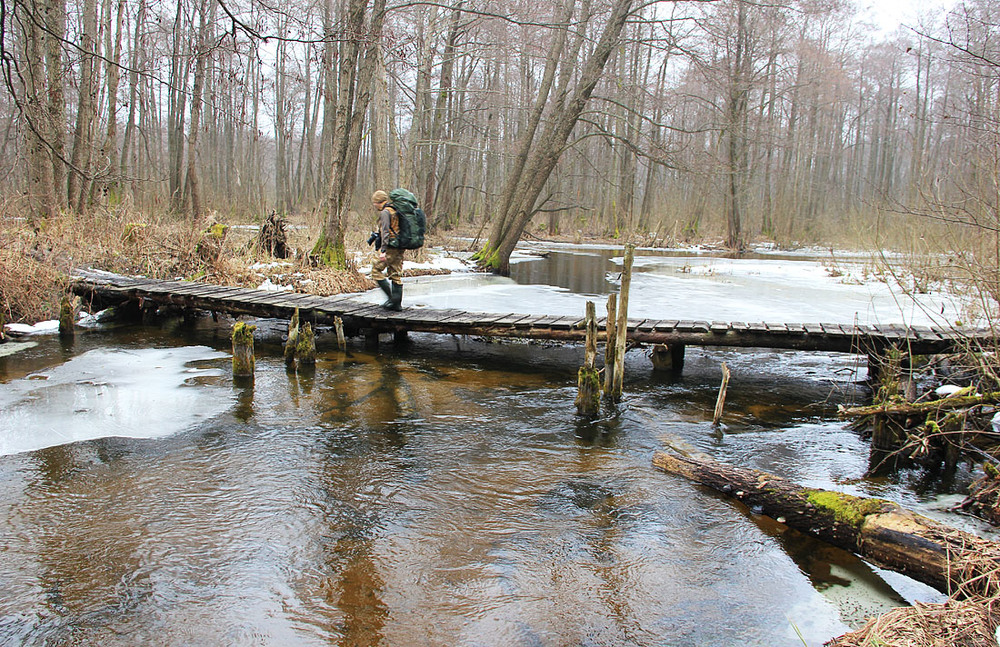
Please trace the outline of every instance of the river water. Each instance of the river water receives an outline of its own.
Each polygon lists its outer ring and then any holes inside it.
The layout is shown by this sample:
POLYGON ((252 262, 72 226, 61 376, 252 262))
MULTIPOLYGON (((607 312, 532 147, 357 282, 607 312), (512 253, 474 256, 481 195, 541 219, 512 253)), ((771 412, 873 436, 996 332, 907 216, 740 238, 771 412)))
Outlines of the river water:
MULTIPOLYGON (((259 322, 256 378, 251 386, 233 384, 229 360, 228 321, 205 317, 192 324, 168 319, 145 326, 87 328, 71 342, 38 335, 26 350, 0 358, 0 645, 559 645, 770 646, 817 645, 896 605, 943 598, 908 578, 878 569, 691 483, 652 468, 652 454, 667 445, 783 475, 803 484, 883 497, 970 530, 983 530, 945 510, 972 475, 965 466, 952 474, 913 470, 867 479, 868 446, 835 417, 837 404, 863 402, 865 367, 852 355, 689 348, 683 374, 657 374, 639 350, 628 353, 624 402, 595 422, 577 419, 573 402, 581 348, 413 334, 407 345, 366 349, 356 340, 342 353, 330 334, 321 335, 315 374, 287 373, 281 359, 279 322, 259 322), (723 361, 733 372, 722 426, 710 424, 723 361)), ((864 262, 770 255, 735 261, 696 255, 639 251, 630 300, 633 317, 762 321, 925 321, 958 314, 941 295, 924 295, 924 307, 912 309, 883 285, 864 281, 864 262)), ((581 313, 588 297, 602 306, 620 271, 621 250, 560 248, 546 256, 517 263, 512 279, 462 273, 406 281, 407 304, 491 311, 581 313)))

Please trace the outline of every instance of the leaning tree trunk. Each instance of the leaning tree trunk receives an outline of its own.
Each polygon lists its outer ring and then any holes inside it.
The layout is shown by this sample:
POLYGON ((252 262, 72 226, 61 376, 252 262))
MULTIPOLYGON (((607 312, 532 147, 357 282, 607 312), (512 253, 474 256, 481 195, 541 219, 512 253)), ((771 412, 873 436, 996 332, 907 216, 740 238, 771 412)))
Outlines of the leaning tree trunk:
POLYGON ((621 34, 632 6, 632 0, 617 0, 613 7, 607 26, 589 58, 585 63, 577 85, 572 92, 559 93, 556 98, 551 121, 531 149, 521 171, 516 176, 516 181, 507 183, 503 200, 504 208, 498 214, 491 238, 477 256, 478 263, 502 275, 509 274, 509 257, 535 212, 535 205, 547 181, 558 161, 569 137, 598 82, 611 55, 620 43, 621 34))
POLYGON ((676 474, 730 495, 787 525, 854 553, 880 566, 906 575, 946 593, 959 592, 963 597, 992 596, 1000 592, 1000 544, 978 538, 907 510, 889 501, 859 497, 831 491, 805 488, 785 479, 752 469, 735 467, 712 461, 658 452, 653 459, 653 465, 669 473, 676 474))

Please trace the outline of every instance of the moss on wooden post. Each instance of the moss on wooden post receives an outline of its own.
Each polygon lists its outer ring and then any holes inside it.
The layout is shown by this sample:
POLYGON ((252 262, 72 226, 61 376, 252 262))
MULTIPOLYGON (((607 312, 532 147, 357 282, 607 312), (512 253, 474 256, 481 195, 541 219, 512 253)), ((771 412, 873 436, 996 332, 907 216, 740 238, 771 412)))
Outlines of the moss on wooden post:
POLYGON ((599 372, 596 368, 597 338, 597 327, 595 309, 595 304, 589 300, 586 304, 586 338, 584 363, 578 371, 578 395, 575 402, 578 412, 583 415, 596 415, 600 409, 600 398, 601 390, 599 372))
POLYGON ((75 334, 75 309, 70 295, 64 295, 61 302, 59 320, 59 336, 65 338, 72 338, 75 334))
POLYGON ((284 360, 287 367, 292 367, 295 362, 296 351, 298 340, 300 326, 299 322, 300 320, 299 309, 296 308, 290 321, 288 331, 287 340, 284 347, 284 360))
POLYGON ((315 336, 312 327, 308 322, 300 327, 295 354, 300 369, 314 367, 316 362, 316 355, 315 336))
POLYGON ((257 326, 247 324, 243 322, 237 322, 233 327, 231 338, 232 342, 233 356, 232 362, 234 378, 253 378, 255 367, 253 333, 257 326))

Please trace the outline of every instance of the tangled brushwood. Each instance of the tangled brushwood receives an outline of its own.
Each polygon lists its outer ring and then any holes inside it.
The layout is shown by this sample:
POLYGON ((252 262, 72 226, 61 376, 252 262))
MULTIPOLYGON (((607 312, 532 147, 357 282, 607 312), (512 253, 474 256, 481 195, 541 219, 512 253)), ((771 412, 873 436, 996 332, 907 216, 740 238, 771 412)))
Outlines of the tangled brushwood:
POLYGON ((957 547, 948 557, 954 589, 946 602, 938 604, 918 603, 911 607, 903 607, 869 620, 865 626, 827 643, 825 647, 994 647, 998 644, 997 631, 1000 626, 1000 543, 983 539, 970 540, 966 534, 951 533, 948 544, 957 547))

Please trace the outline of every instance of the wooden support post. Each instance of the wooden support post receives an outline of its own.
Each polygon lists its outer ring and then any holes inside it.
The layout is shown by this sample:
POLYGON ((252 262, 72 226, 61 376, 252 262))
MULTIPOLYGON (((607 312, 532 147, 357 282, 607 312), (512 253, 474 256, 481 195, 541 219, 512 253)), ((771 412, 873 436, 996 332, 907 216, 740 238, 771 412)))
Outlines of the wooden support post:
POLYGON ((728 385, 730 377, 730 372, 727 365, 723 362, 721 366, 723 375, 714 411, 713 420, 713 425, 718 425, 721 419, 723 412, 728 385))
POLYGON ((315 336, 311 324, 307 322, 301 326, 296 346, 295 355, 299 370, 314 368, 316 363, 316 353, 315 336))
POLYGON ((300 328, 300 318, 299 309, 296 308, 290 321, 288 331, 287 339, 284 348, 284 359, 286 367, 290 368, 294 366, 300 328))
POLYGON ((253 378, 255 367, 253 332, 257 326, 249 325, 244 322, 236 322, 233 327, 231 337, 233 354, 232 365, 234 378, 253 378))
POLYGON ((607 305, 605 345, 605 365, 604 388, 605 394, 610 394, 613 389, 615 369, 615 350, 617 311, 617 295, 614 293, 610 293, 607 299, 607 305))
POLYGON ((615 345, 615 370, 612 391, 608 395, 612 401, 620 401, 622 394, 625 355, 627 342, 628 300, 635 245, 626 244, 621 280, 620 295, 618 300, 615 345))
POLYGON ((657 344, 653 346, 651 353, 651 359, 655 371, 670 371, 679 372, 683 367, 684 362, 685 344, 657 344))
POLYGON ((374 350, 378 348, 379 344, 379 334, 377 330, 371 329, 364 329, 363 332, 365 343, 365 347, 374 350))
POLYGON ((74 338, 75 332, 75 310, 71 296, 67 294, 63 296, 60 307, 59 324, 59 334, 61 338, 66 339, 74 338))
POLYGON ((346 342, 342 318, 336 315, 334 318, 334 327, 336 332, 338 347, 341 351, 346 350, 346 342))
POLYGON ((394 331, 393 336, 394 344, 398 345, 405 344, 408 340, 408 331, 404 329, 399 329, 394 331))
POLYGON ((578 412, 582 415, 594 416, 600 411, 600 380, 599 373, 596 367, 597 341, 597 329, 595 304, 591 301, 586 302, 586 337, 584 365, 578 370, 578 395, 575 402, 578 412))

